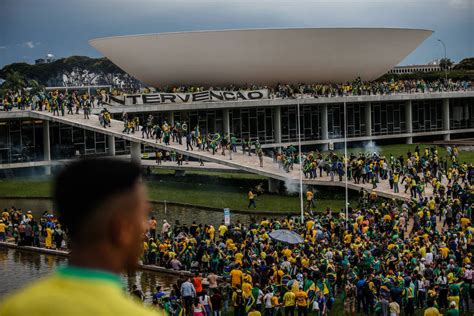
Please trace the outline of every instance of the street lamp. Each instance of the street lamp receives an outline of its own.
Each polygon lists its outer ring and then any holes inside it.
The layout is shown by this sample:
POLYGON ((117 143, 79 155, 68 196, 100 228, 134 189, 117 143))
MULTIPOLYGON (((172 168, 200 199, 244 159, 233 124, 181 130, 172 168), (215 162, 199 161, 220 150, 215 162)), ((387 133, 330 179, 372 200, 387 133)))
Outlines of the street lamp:
POLYGON ((299 95, 297 98, 297 114, 298 118, 297 122, 298 136, 298 141, 299 163, 299 170, 300 168, 299 176, 300 202, 300 218, 302 224, 304 221, 304 216, 303 195, 303 179, 302 181, 303 173, 302 159, 301 146, 301 132, 300 111, 300 104, 299 95))
POLYGON ((349 213, 348 209, 349 205, 348 196, 348 168, 346 164, 348 162, 347 145, 347 105, 345 99, 343 104, 344 106, 344 153, 343 166, 345 174, 345 207, 346 231, 348 228, 348 213, 349 213))
POLYGON ((445 73, 445 81, 447 84, 447 66, 448 68, 447 63, 447 52, 445 43, 440 39, 436 40, 438 41, 443 45, 444 51, 444 57, 445 65, 444 69, 445 73))

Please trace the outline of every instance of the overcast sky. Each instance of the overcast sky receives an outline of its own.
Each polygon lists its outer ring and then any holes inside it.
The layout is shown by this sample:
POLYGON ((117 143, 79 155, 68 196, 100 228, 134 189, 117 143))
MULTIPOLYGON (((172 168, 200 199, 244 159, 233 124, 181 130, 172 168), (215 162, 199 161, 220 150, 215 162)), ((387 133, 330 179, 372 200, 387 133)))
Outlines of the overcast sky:
POLYGON ((403 65, 424 63, 443 57, 444 53, 442 46, 436 39, 441 39, 446 43, 448 57, 455 61, 474 56, 474 0, 328 0, 324 1, 314 0, 173 0, 167 1, 155 0, 0 0, 0 66, 14 62, 25 61, 31 63, 50 52, 58 58, 73 55, 102 56, 87 43, 89 39, 107 36, 197 30, 286 27, 395 27, 432 29, 434 33, 400 64, 403 65))

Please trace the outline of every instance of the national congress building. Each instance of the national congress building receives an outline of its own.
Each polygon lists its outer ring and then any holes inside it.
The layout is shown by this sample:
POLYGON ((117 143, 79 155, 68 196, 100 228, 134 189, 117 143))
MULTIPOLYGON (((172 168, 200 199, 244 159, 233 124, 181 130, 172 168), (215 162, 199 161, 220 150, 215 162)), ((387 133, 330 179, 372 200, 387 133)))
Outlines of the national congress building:
MULTIPOLYGON (((351 81, 358 77, 365 81, 375 80, 401 61, 433 32, 426 30, 414 29, 356 28, 332 28, 328 29, 268 29, 189 32, 113 37, 90 40, 90 44, 117 65, 142 82, 152 87, 187 86, 221 87, 235 85, 255 84, 262 88, 240 91, 222 91, 217 88, 193 93, 155 93, 140 95, 123 95, 109 98, 106 106, 118 120, 123 112, 140 116, 142 123, 150 113, 159 121, 166 119, 171 124, 176 121, 185 122, 192 128, 198 125, 201 133, 232 133, 240 139, 258 139, 267 148, 294 144, 298 141, 297 114, 300 107, 301 137, 303 146, 327 149, 331 143, 338 147, 346 135, 350 146, 373 140, 378 144, 427 141, 474 137, 474 91, 410 93, 404 94, 322 97, 276 98, 264 87, 284 83, 338 83, 351 81)), ((72 125, 38 119, 28 111, 0 112, 0 160, 2 164, 32 161, 67 159, 78 153, 82 155, 110 155, 113 141, 113 153, 126 154, 130 152, 130 142, 120 137, 109 137, 99 132, 72 125)), ((96 113, 101 109, 92 109, 96 113)))

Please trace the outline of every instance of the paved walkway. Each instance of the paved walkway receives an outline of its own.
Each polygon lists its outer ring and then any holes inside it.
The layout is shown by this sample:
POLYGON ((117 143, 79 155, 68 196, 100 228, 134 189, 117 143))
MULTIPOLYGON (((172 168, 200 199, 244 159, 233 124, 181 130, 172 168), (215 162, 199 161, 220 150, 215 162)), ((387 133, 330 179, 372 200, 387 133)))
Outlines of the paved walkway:
MULTIPOLYGON (((126 134, 122 133, 123 127, 123 121, 111 120, 111 127, 106 128, 100 127, 98 115, 90 115, 90 119, 84 119, 82 113, 78 115, 53 116, 53 113, 42 111, 29 111, 31 116, 39 119, 53 121, 82 128, 109 135, 163 150, 172 150, 195 158, 229 167, 238 169, 287 182, 295 183, 299 183, 299 175, 300 169, 299 165, 295 165, 291 172, 287 173, 278 167, 278 164, 274 163, 270 157, 264 157, 264 167, 259 167, 259 161, 256 155, 249 156, 241 151, 233 154, 231 160, 228 153, 224 156, 219 153, 214 155, 210 152, 197 150, 187 151, 184 139, 183 140, 183 146, 176 143, 167 146, 152 139, 142 139, 141 135, 141 131, 134 134, 126 134)), ((390 189, 388 181, 382 181, 375 190, 379 196, 391 198, 409 198, 409 194, 405 194, 401 185, 402 192, 396 194, 390 189)), ((329 177, 323 174, 323 177, 312 180, 303 178, 303 183, 309 185, 321 185, 345 187, 345 181, 331 181, 329 177)), ((360 190, 362 187, 369 190, 372 188, 372 184, 355 184, 351 181, 347 185, 349 189, 360 190)), ((433 195, 431 186, 428 186, 425 193, 428 197, 433 195)))

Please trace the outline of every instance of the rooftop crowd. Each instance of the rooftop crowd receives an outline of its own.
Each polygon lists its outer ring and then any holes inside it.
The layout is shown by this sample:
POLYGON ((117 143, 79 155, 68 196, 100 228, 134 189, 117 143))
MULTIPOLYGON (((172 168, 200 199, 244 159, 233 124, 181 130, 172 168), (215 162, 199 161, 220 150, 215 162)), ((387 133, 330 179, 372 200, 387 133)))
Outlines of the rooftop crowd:
MULTIPOLYGON (((421 79, 378 81, 365 82, 358 78, 351 82, 336 84, 278 84, 274 86, 261 86, 255 85, 216 87, 192 86, 166 87, 156 91, 179 93, 188 92, 198 92, 208 90, 222 90, 226 91, 249 90, 268 89, 272 98, 293 98, 302 97, 306 98, 375 95, 384 95, 414 93, 422 93, 467 91, 472 89, 472 82, 463 80, 442 80, 426 81, 421 79)), ((99 90, 94 94, 80 93, 76 91, 70 92, 60 92, 56 91, 32 93, 27 90, 21 91, 10 91, 0 97, 0 106, 5 112, 14 108, 39 110, 44 109, 53 111, 57 109, 58 113, 67 109, 71 111, 80 108, 86 109, 95 105, 101 106, 107 99, 107 91, 99 90)), ((136 91, 126 91, 114 89, 112 95, 130 94, 141 93, 136 91)), ((151 93, 151 89, 145 88, 143 93, 151 93)))
MULTIPOLYGON (((420 149, 416 147, 400 159, 377 156, 350 155, 349 161, 370 170, 357 181, 372 181, 374 176, 385 182, 398 170, 406 177, 413 176, 418 187, 418 181, 431 185, 439 175, 452 186, 435 190, 433 197, 428 198, 422 194, 413 194, 411 199, 381 199, 372 191, 361 190, 359 205, 350 208, 348 218, 339 210, 322 210, 311 203, 312 195, 310 189, 306 194, 308 204, 303 224, 291 218, 269 217, 259 222, 222 224, 218 227, 205 223, 194 223, 190 226, 150 217, 141 259, 144 264, 157 265, 171 269, 192 271, 194 277, 182 277, 168 294, 158 288, 150 299, 152 305, 165 310, 171 315, 220 315, 232 309, 235 316, 246 315, 304 315, 311 313, 318 315, 353 315, 357 312, 367 315, 414 315, 415 311, 422 311, 426 315, 439 315, 438 310, 452 316, 472 310, 473 278, 472 260, 473 240, 472 210, 474 206, 474 193, 472 187, 472 165, 462 174, 460 164, 456 165, 457 150, 451 147, 448 166, 433 148, 420 149), (287 229, 300 235, 304 241, 296 245, 280 242, 269 237, 272 231, 287 229), (383 167, 371 170, 370 165, 383 167)), ((13 207, 3 212, 0 227, 0 239, 11 238, 20 244, 65 249, 67 237, 58 220, 48 212, 39 218, 13 207)), ((340 158, 329 153, 330 160, 337 166, 340 158)), ((312 162, 313 154, 309 153, 304 156, 305 164, 312 162)), ((133 288, 133 295, 144 299, 139 288, 133 288)), ((347 168, 353 179, 358 179, 357 172, 347 168)), ((282 155, 293 155, 284 150, 282 155)))
MULTIPOLYGON (((172 87, 166 87, 157 91, 176 93, 195 92, 210 90, 227 91, 250 90, 268 89, 272 98, 320 97, 356 96, 365 95, 386 95, 402 93, 422 93, 439 92, 464 91, 472 89, 472 82, 465 80, 441 80, 426 81, 422 79, 402 80, 390 80, 365 82, 358 78, 351 82, 335 84, 322 83, 318 84, 307 84, 303 83, 297 84, 288 84, 280 83, 273 86, 248 85, 240 86, 236 86, 232 85, 223 87, 186 86, 172 87)), ((120 91, 116 90, 116 94, 125 93, 120 91)), ((144 92, 149 93, 149 89, 144 92)))

